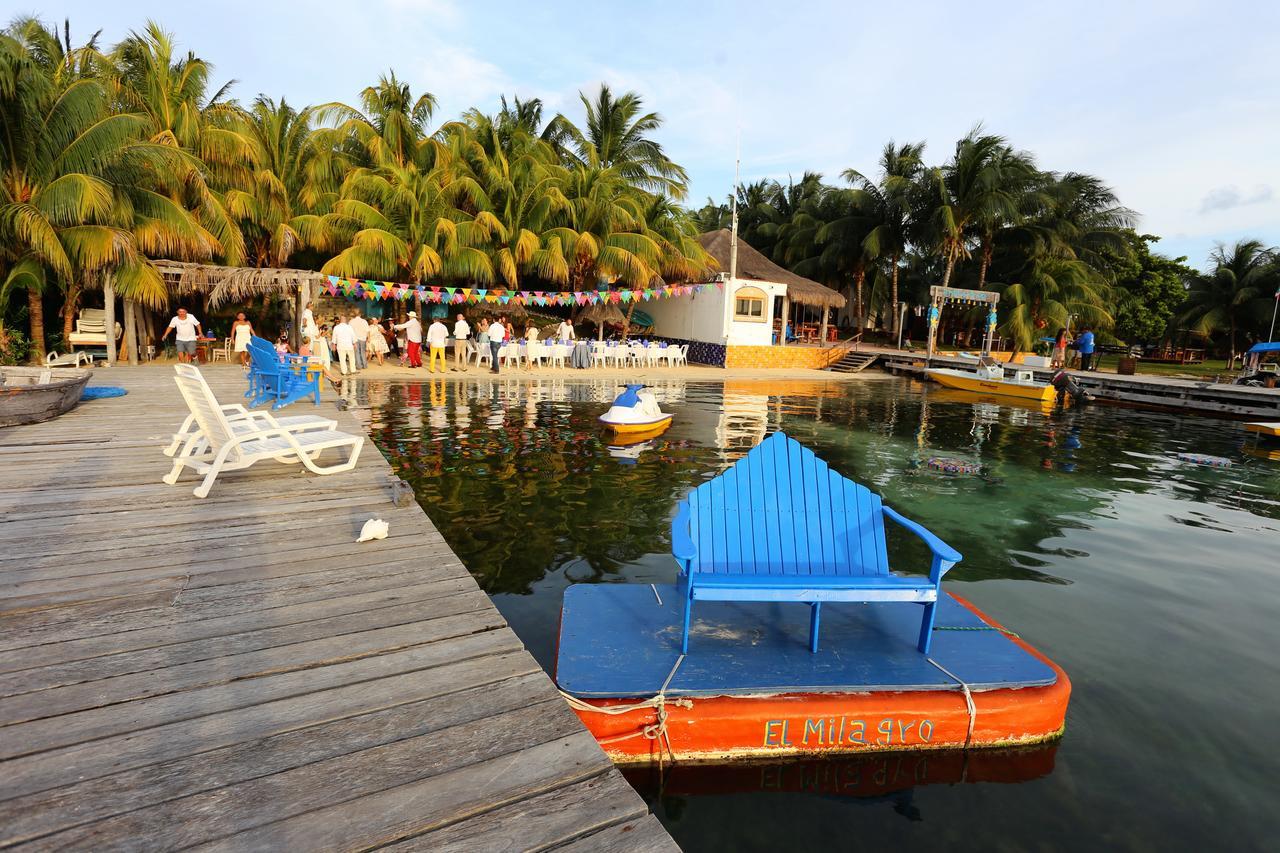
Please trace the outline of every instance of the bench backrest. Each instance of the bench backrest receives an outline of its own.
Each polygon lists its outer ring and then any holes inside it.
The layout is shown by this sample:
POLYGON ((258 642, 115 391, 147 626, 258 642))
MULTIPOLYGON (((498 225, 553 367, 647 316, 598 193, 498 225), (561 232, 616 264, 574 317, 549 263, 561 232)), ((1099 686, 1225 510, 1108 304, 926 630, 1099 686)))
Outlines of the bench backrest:
POLYGON ((772 434, 722 474, 696 488, 687 498, 690 512, 690 535, 698 551, 690 571, 715 573, 886 576, 888 572, 881 496, 831 470, 823 460, 782 432, 772 434))
MULTIPOLYGON (((234 437, 234 433, 221 407, 198 368, 188 364, 176 364, 175 369, 175 380, 190 411, 212 450, 216 452, 234 437)), ((239 449, 235 448, 229 457, 233 459, 239 458, 239 449)))
POLYGON ((80 310, 76 322, 76 331, 84 333, 96 333, 105 334, 106 326, 106 315, 104 309, 85 308, 80 310))

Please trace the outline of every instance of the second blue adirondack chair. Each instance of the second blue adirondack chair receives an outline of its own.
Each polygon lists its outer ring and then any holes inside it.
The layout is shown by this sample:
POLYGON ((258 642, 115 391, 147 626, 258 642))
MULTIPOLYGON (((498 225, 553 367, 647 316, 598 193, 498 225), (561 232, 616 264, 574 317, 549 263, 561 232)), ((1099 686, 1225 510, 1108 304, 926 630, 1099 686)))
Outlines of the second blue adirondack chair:
POLYGON ((929 651, 935 611, 943 576, 963 556, 922 526, 883 505, 879 495, 831 470, 824 461, 782 432, 773 433, 726 471, 693 490, 679 505, 672 526, 672 552, 680 565, 684 601, 682 653, 687 653, 693 602, 699 600, 807 603, 811 608, 809 643, 812 652, 817 652, 821 605, 825 602, 905 602, 924 606, 917 648, 924 655, 929 651), (928 577, 898 575, 889 571, 884 524, 886 517, 922 538, 933 555, 928 577))
POLYGON ((317 406, 320 402, 320 374, 298 369, 281 361, 273 346, 263 339, 254 337, 249 342, 251 365, 249 378, 250 386, 249 391, 255 406, 271 401, 273 410, 280 408, 311 396, 317 406))

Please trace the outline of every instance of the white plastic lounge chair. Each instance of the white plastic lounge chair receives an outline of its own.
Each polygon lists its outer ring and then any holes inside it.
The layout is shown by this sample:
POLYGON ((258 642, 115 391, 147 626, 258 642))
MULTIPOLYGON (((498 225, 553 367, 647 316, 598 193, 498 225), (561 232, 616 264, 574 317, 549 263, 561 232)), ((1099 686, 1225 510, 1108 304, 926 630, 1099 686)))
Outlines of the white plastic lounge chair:
POLYGON ((48 353, 46 357, 46 367, 52 368, 57 367, 70 367, 74 368, 79 367, 82 363, 88 366, 92 366, 92 356, 84 352, 75 351, 60 355, 56 350, 48 353))
POLYGON ((184 466, 206 476, 193 493, 197 498, 207 496, 217 476, 224 471, 244 469, 259 461, 269 459, 284 463, 300 463, 316 474, 336 473, 354 468, 364 443, 364 437, 326 429, 293 432, 283 427, 263 426, 235 429, 197 368, 191 365, 175 365, 177 385, 194 418, 199 431, 188 438, 175 458, 173 469, 162 480, 171 485, 176 483, 184 466), (348 448, 347 461, 334 465, 320 466, 315 462, 324 450, 348 448))
MULTIPOLYGON (((285 429, 291 432, 303 432, 313 430, 334 430, 337 426, 336 420, 310 415, 276 417, 264 411, 252 411, 239 404, 220 405, 221 410, 232 429, 237 434, 265 428, 285 429)), ((202 437, 202 432, 197 428, 195 414, 189 414, 177 431, 173 434, 171 444, 164 449, 163 454, 172 458, 186 440, 202 437)))

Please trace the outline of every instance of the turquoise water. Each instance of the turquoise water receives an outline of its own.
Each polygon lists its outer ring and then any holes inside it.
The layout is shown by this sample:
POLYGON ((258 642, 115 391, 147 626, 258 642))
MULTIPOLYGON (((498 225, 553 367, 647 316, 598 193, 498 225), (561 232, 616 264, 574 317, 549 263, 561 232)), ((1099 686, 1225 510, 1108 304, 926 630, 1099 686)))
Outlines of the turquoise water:
MULTIPOLYGON (((610 448, 594 421, 615 392, 614 383, 504 378, 495 382, 364 385, 356 391, 377 445, 415 489, 420 503, 540 662, 550 670, 562 590, 573 582, 672 582, 668 519, 684 492, 720 471, 772 431, 781 428, 959 548, 966 560, 948 575, 947 584, 1032 642, 1067 670, 1074 687, 1066 734, 1059 744, 1024 752, 881 757, 716 770, 689 768, 628 774, 679 843, 688 850, 884 847, 971 849, 1263 849, 1280 773, 1273 728, 1279 701, 1280 462, 1252 456, 1238 423, 1097 406, 1058 412, 972 400, 895 378, 851 383, 665 383, 654 390, 677 420, 661 439, 628 448, 610 448), (1180 451, 1229 457, 1232 467, 1212 470, 1177 461, 1180 451), (975 474, 950 477, 929 468, 942 458, 975 474)), ((917 545, 890 534, 890 552, 918 562, 917 545)))

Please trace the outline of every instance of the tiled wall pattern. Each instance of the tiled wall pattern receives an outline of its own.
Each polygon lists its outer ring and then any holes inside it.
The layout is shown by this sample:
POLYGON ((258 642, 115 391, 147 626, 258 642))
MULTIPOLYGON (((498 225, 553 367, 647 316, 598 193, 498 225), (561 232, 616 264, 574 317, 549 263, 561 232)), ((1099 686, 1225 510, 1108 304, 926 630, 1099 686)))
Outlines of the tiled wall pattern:
POLYGON ((741 346, 736 345, 728 347, 727 362, 725 366, 731 368, 801 368, 822 369, 837 361, 847 353, 847 349, 839 347, 795 346, 741 346))

